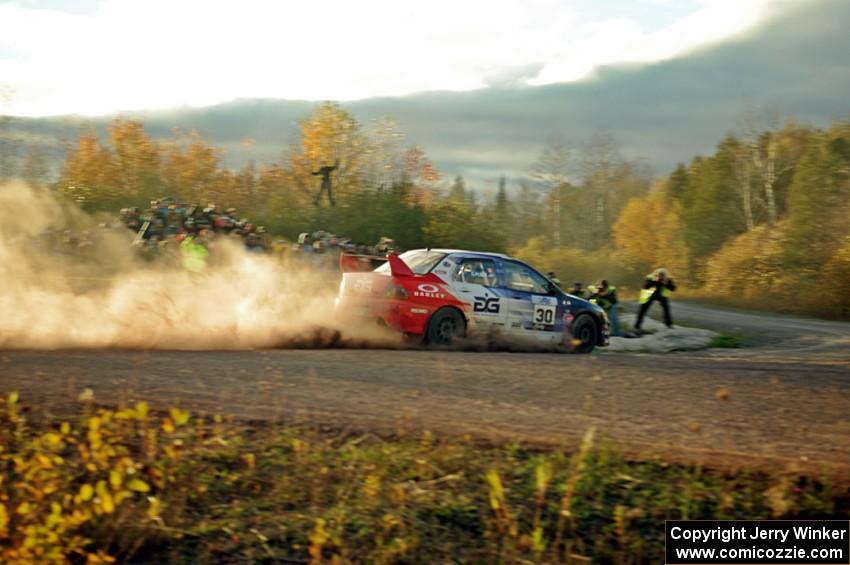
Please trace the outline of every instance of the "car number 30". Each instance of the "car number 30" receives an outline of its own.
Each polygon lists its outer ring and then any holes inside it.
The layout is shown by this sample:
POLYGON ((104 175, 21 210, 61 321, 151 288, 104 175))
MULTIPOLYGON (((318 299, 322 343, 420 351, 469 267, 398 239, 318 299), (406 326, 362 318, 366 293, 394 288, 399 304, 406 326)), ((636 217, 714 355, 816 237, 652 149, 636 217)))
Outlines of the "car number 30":
POLYGON ((556 310, 556 306, 535 304, 533 312, 533 321, 535 324, 552 325, 554 324, 556 310))

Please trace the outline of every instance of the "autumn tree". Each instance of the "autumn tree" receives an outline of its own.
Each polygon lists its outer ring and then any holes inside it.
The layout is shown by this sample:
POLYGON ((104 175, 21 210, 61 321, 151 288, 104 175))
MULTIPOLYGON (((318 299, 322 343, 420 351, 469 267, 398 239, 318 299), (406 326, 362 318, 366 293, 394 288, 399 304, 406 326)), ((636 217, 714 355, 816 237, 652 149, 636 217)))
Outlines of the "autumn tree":
POLYGON ((372 121, 363 133, 362 179, 364 186, 379 187, 387 188, 400 180, 401 175, 404 134, 400 131, 396 121, 387 117, 372 121))
POLYGON ((362 165, 362 188, 376 189, 403 186, 407 187, 405 191, 411 203, 428 205, 432 202, 441 178, 440 172, 427 156, 422 148, 416 145, 405 146, 405 136, 394 119, 385 117, 372 122, 363 132, 365 147, 361 161, 362 165))
POLYGON ((56 185, 59 191, 80 203, 83 208, 89 211, 113 209, 120 208, 123 204, 121 196, 108 182, 108 174, 112 169, 112 158, 108 150, 100 144, 97 134, 93 132, 88 132, 80 135, 75 146, 70 149, 62 166, 56 185))
POLYGON ((145 200, 149 200, 160 196, 163 188, 160 173, 161 150, 158 144, 145 133, 142 121, 116 119, 107 128, 111 155, 110 166, 106 172, 106 182, 116 194, 120 194, 128 204, 133 203, 140 204, 145 200))
POLYGON ((396 182, 409 183, 410 187, 408 198, 411 204, 420 204, 427 207, 432 204, 436 196, 442 176, 439 170, 427 156, 422 148, 417 145, 412 145, 403 153, 401 163, 401 175, 396 182))
POLYGON ((235 200, 223 182, 219 169, 223 151, 206 142, 194 129, 186 135, 175 129, 175 136, 164 143, 162 149, 162 179, 168 194, 178 197, 187 202, 202 203, 215 202, 222 205, 228 205, 235 200))
POLYGON ((256 186, 257 193, 265 196, 266 206, 258 211, 266 223, 275 231, 293 238, 300 233, 311 229, 313 218, 313 210, 309 198, 304 191, 296 188, 292 181, 290 171, 281 165, 272 163, 260 165, 256 186))
POLYGON ((822 271, 822 292, 819 296, 823 299, 822 313, 834 317, 850 319, 850 295, 847 291, 847 285, 850 280, 850 236, 846 236, 839 244, 836 250, 826 263, 822 271))
POLYGON ((292 184, 298 189, 300 202, 308 202, 314 198, 318 190, 317 177, 312 175, 322 167, 337 165, 337 169, 333 173, 333 189, 339 200, 344 201, 347 195, 354 193, 362 188, 366 170, 365 163, 369 146, 361 125, 354 117, 335 103, 325 102, 316 108, 312 115, 300 121, 297 140, 290 145, 288 153, 288 169, 292 184))
POLYGON ((632 267, 644 270, 664 266, 676 273, 678 277, 688 279, 689 275, 687 252, 682 236, 682 224, 676 205, 669 202, 665 195, 666 187, 662 182, 651 192, 642 197, 636 197, 629 200, 612 229, 614 243, 620 256, 632 267))
POLYGON ((258 183, 258 174, 254 160, 250 160, 235 174, 234 184, 235 207, 240 210, 250 210, 258 212, 268 207, 268 194, 261 190, 258 183))

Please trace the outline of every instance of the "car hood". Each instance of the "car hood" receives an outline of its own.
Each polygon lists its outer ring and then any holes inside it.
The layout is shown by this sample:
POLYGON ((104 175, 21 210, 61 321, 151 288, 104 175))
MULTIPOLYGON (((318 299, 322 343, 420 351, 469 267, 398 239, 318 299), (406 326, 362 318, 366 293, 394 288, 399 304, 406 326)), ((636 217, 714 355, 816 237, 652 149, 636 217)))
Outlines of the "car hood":
POLYGON ((570 304, 573 308, 577 307, 583 309, 588 309, 593 311, 601 315, 604 311, 601 307, 587 300, 568 293, 564 293, 570 304))

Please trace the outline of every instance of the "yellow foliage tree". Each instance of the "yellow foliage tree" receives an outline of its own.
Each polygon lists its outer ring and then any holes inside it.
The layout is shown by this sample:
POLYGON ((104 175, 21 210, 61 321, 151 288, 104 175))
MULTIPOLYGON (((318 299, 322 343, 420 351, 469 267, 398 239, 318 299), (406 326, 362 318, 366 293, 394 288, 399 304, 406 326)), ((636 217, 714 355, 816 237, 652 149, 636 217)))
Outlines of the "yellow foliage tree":
POLYGON ((633 274, 612 256, 609 249, 605 248, 591 252, 575 248, 566 247, 554 248, 546 236, 537 236, 529 239, 522 247, 511 249, 511 254, 545 272, 554 271, 562 283, 563 288, 572 287, 573 281, 580 281, 586 284, 598 284, 601 279, 607 279, 618 286, 633 278, 633 274))
POLYGON ((729 241, 709 259, 706 266, 704 291, 711 295, 732 299, 734 301, 756 305, 780 297, 789 295, 794 288, 793 275, 787 274, 782 264, 783 250, 785 243, 786 223, 780 223, 772 227, 764 224, 729 241))
POLYGON ((223 205, 227 199, 220 181, 219 166, 223 152, 207 142, 194 130, 184 137, 179 135, 165 144, 164 153, 163 179, 173 195, 177 196, 189 202, 204 204, 218 200, 223 205))
POLYGON ((143 123, 138 121, 116 119, 108 127, 110 145, 112 150, 111 166, 106 174, 108 184, 129 201, 154 198, 160 195, 161 187, 159 171, 161 158, 161 151, 159 145, 145 133, 143 123))
POLYGON ((332 182, 335 195, 341 198, 360 189, 364 172, 364 164, 368 147, 367 140, 359 123, 336 103, 326 102, 317 108, 311 116, 301 121, 298 141, 290 146, 289 160, 291 180, 302 195, 299 200, 310 201, 318 191, 319 178, 312 174, 323 167, 337 165, 337 169, 333 172, 332 182))
POLYGON ((441 176, 440 172, 418 145, 413 145, 402 155, 402 180, 412 183, 408 199, 411 204, 421 204, 427 207, 432 206, 441 176))
POLYGON ((79 138, 75 147, 69 151, 63 164, 57 184, 58 190, 77 201, 87 210, 99 210, 113 207, 119 202, 120 196, 113 186, 108 186, 108 172, 113 169, 112 155, 100 144, 96 133, 84 133, 79 138))
POLYGON ((843 319, 850 319, 850 294, 846 291, 850 280, 850 237, 846 237, 843 244, 824 266, 823 273, 823 293, 818 295, 824 298, 824 313, 834 317, 839 317, 843 319))
POLYGON ((629 265, 635 268, 648 269, 663 266, 669 270, 674 278, 689 280, 687 251, 681 236, 681 220, 676 209, 668 203, 664 191, 664 186, 660 185, 645 196, 631 199, 624 208, 612 230, 618 256, 629 265))

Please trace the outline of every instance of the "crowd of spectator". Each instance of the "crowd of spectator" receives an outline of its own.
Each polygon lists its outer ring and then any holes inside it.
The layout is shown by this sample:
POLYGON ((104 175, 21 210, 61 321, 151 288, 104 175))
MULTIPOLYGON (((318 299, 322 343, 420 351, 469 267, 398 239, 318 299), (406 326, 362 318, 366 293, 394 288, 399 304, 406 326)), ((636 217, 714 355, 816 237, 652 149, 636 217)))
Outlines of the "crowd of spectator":
POLYGON ((172 240, 182 241, 185 237, 197 235, 205 231, 214 234, 228 235, 242 239, 247 250, 254 252, 263 252, 269 247, 268 239, 265 228, 254 224, 246 218, 238 218, 236 208, 228 208, 220 211, 214 203, 204 207, 194 204, 187 204, 173 198, 165 197, 151 202, 150 207, 143 211, 136 207, 125 208, 120 211, 120 219, 125 226, 137 234, 133 244, 149 250, 158 250, 172 240))
POLYGON ((46 229, 36 240, 43 251, 81 258, 96 252, 98 242, 107 231, 129 229, 135 234, 132 246, 146 258, 180 257, 191 245, 209 247, 220 237, 225 236, 241 241, 249 252, 265 252, 288 264, 333 269, 340 268, 342 255, 349 261, 348 267, 363 270, 374 268, 384 261, 387 254, 402 252, 391 238, 383 237, 374 245, 363 244, 326 230, 301 233, 295 241, 270 238, 264 226, 256 225, 247 219, 238 217, 235 208, 220 210, 214 203, 206 206, 190 205, 171 198, 161 198, 152 202, 147 209, 132 207, 120 209, 119 222, 102 223, 90 229, 46 229))

